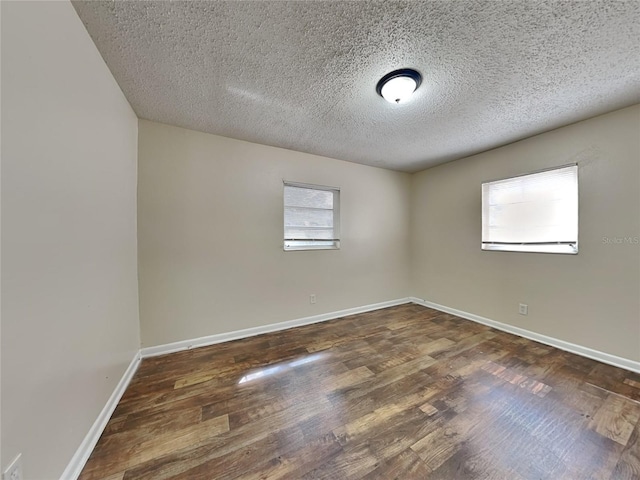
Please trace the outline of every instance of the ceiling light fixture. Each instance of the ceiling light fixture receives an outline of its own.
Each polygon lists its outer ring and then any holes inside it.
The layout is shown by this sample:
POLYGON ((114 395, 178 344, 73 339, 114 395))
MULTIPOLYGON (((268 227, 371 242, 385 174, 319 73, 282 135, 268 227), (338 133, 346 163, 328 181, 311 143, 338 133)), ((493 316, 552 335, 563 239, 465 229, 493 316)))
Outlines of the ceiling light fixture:
POLYGON ((376 87, 376 92, 389 102, 394 104, 405 103, 411 96, 416 89, 420 86, 422 78, 420 73, 412 69, 400 69, 389 73, 383 77, 378 83, 376 87))

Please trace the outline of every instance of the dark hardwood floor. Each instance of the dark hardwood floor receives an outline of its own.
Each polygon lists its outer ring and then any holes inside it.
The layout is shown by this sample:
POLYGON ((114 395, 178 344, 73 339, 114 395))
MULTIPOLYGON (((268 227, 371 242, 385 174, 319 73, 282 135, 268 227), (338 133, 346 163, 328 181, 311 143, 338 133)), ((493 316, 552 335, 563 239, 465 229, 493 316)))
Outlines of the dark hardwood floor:
POLYGON ((640 479, 640 375, 593 361, 415 304, 408 304, 317 324, 144 360, 117 408, 80 478, 84 480, 165 479, 461 479, 640 479))

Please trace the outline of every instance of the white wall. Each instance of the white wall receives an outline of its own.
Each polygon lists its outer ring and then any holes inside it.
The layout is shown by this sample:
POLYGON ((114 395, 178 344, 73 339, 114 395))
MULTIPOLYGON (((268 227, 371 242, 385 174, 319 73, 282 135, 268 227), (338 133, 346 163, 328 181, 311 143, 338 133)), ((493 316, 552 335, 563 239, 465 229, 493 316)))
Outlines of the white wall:
POLYGON ((66 2, 2 2, 2 394, 2 468, 22 451, 25 479, 58 479, 91 426, 139 347, 138 304, 137 300, 136 195, 137 120, 70 3, 66 2))
POLYGON ((405 297, 408 292, 408 269, 409 175, 302 153, 235 140, 140 120, 139 129, 139 167, 138 220, 141 336, 145 347, 272 323, 405 297), (341 249, 328 251, 283 251, 283 180, 341 187, 341 249), (314 292, 318 303, 311 305, 308 296, 314 292))
POLYGON ((416 297, 632 360, 640 361, 640 244, 636 243, 640 237, 640 106, 634 106, 546 133, 500 148, 423 171, 412 178, 412 290, 416 297), (481 182, 530 172, 574 162, 579 164, 579 255, 560 255, 481 251, 481 182), (518 303, 529 304, 529 316, 518 315, 518 303), (620 239, 632 236, 632 243, 607 243, 605 238, 620 239))

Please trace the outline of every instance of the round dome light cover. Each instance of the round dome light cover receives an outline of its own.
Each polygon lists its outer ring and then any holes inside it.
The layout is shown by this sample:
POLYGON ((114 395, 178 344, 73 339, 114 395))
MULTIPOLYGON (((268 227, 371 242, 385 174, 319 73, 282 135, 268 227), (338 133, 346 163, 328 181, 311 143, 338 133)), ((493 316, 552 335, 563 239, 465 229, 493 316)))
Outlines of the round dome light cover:
POLYGON ((378 83, 376 89, 377 93, 381 95, 386 100, 391 103, 397 104, 406 102, 420 85, 421 81, 421 74, 415 70, 409 69, 401 69, 389 73, 382 78, 378 83))

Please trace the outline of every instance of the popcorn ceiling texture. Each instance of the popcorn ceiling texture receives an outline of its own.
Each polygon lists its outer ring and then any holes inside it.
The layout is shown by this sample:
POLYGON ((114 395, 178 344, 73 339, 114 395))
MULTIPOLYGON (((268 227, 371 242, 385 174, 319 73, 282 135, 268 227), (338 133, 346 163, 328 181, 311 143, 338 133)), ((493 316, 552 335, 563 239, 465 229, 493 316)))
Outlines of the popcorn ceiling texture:
POLYGON ((415 171, 491 148, 640 101, 640 2, 599 0, 579 1, 482 1, 460 0, 427 2, 371 1, 236 1, 224 2, 74 1, 73 5, 139 118, 265 144, 396 170, 415 171), (375 85, 383 75, 396 68, 415 68, 423 74, 423 83, 409 104, 392 106, 376 94, 375 85))

